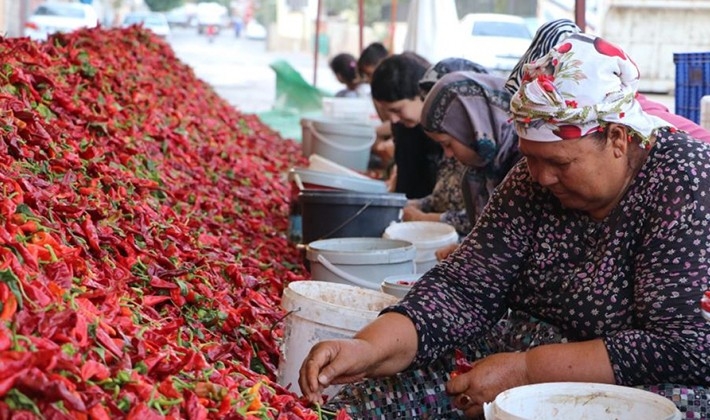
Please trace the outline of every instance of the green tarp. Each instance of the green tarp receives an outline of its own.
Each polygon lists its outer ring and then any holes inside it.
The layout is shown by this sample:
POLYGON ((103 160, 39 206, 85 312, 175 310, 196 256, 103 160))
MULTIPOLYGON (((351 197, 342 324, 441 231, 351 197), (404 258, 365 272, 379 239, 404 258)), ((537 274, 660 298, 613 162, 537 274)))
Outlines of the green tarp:
POLYGON ((301 129, 300 120, 306 115, 322 112, 322 98, 332 96, 332 94, 316 87, 307 82, 298 71, 285 60, 276 60, 269 65, 276 74, 276 95, 273 109, 258 114, 262 121, 273 129, 277 131, 284 137, 299 141, 301 140, 301 129))

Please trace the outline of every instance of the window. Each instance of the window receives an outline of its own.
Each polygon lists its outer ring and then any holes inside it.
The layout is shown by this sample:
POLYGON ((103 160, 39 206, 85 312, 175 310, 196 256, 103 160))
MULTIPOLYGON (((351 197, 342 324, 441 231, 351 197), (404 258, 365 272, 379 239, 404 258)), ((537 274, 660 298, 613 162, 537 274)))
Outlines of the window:
POLYGON ((81 19, 85 18, 85 13, 83 9, 74 7, 68 7, 61 5, 42 5, 37 8, 34 14, 40 16, 60 16, 81 19))

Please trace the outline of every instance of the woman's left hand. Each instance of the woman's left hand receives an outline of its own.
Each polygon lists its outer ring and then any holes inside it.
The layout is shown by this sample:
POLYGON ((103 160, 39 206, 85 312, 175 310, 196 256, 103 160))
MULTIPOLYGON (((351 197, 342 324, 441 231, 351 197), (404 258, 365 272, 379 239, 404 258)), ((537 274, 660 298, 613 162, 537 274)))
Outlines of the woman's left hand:
POLYGON ((420 210, 415 204, 408 204, 403 208, 402 219, 404 221, 417 221, 424 220, 425 213, 420 210))
POLYGON ((511 388, 528 384, 525 352, 518 353, 500 353, 492 355, 474 362, 470 371, 456 376, 449 380, 446 385, 446 392, 451 396, 454 406, 462 410, 467 417, 477 417, 483 415, 483 403, 492 402, 499 393, 511 388))

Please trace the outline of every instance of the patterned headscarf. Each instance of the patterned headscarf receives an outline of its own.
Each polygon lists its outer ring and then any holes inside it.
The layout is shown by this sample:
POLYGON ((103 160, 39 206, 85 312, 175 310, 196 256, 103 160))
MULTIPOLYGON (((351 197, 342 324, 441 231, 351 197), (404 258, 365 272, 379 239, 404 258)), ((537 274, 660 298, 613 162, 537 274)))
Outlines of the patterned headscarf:
POLYGON ((523 67, 522 85, 511 101, 511 110, 518 135, 532 141, 551 142, 582 137, 601 129, 609 123, 618 123, 626 126, 641 139, 641 147, 650 147, 650 137, 659 127, 670 126, 667 122, 645 113, 635 98, 639 80, 639 70, 633 61, 618 47, 601 38, 583 34, 575 34, 556 46, 544 57, 523 67))
POLYGON ((466 72, 455 72, 443 76, 434 86, 423 103, 421 124, 425 131, 448 134, 475 151, 484 162, 484 167, 492 163, 496 165, 505 160, 517 150, 517 137, 513 127, 509 120, 509 108, 510 94, 503 89, 504 79, 495 75, 466 72))
POLYGON ((505 79, 494 75, 469 72, 455 72, 443 76, 434 86, 424 100, 420 124, 425 131, 448 134, 464 145, 476 152, 483 163, 479 166, 469 168, 463 180, 463 192, 469 218, 472 224, 481 213, 493 190, 502 180, 510 169, 520 157, 517 145, 518 138, 509 115, 510 94, 504 89, 505 79))
POLYGON ((419 82, 419 87, 425 96, 437 81, 446 74, 457 71, 470 71, 478 73, 488 73, 487 69, 481 65, 463 58, 452 57, 444 59, 429 67, 422 77, 419 82))
POLYGON ((568 19, 559 19, 545 23, 539 27, 534 36, 530 46, 512 70, 505 86, 506 90, 513 95, 516 93, 520 86, 523 74, 523 65, 531 63, 547 54, 553 47, 571 35, 576 34, 582 31, 575 23, 568 19))

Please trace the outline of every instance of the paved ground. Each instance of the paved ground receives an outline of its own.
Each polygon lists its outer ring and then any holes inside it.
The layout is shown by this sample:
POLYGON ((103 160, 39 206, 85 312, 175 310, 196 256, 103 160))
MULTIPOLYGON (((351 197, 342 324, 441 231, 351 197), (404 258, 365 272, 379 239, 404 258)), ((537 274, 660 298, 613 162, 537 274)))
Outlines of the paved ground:
MULTIPOLYGON (((312 54, 303 52, 275 52, 267 51, 265 41, 236 38, 231 31, 225 31, 216 37, 213 42, 209 42, 206 37, 197 34, 194 28, 173 30, 169 40, 178 58, 192 67, 196 75, 210 84, 230 103, 244 112, 257 113, 271 109, 275 101, 276 77, 269 64, 276 60, 287 60, 309 83, 313 84, 314 68, 314 58, 312 54)), ((335 91, 341 87, 330 70, 326 58, 320 57, 317 73, 317 86, 328 91, 335 91)))

